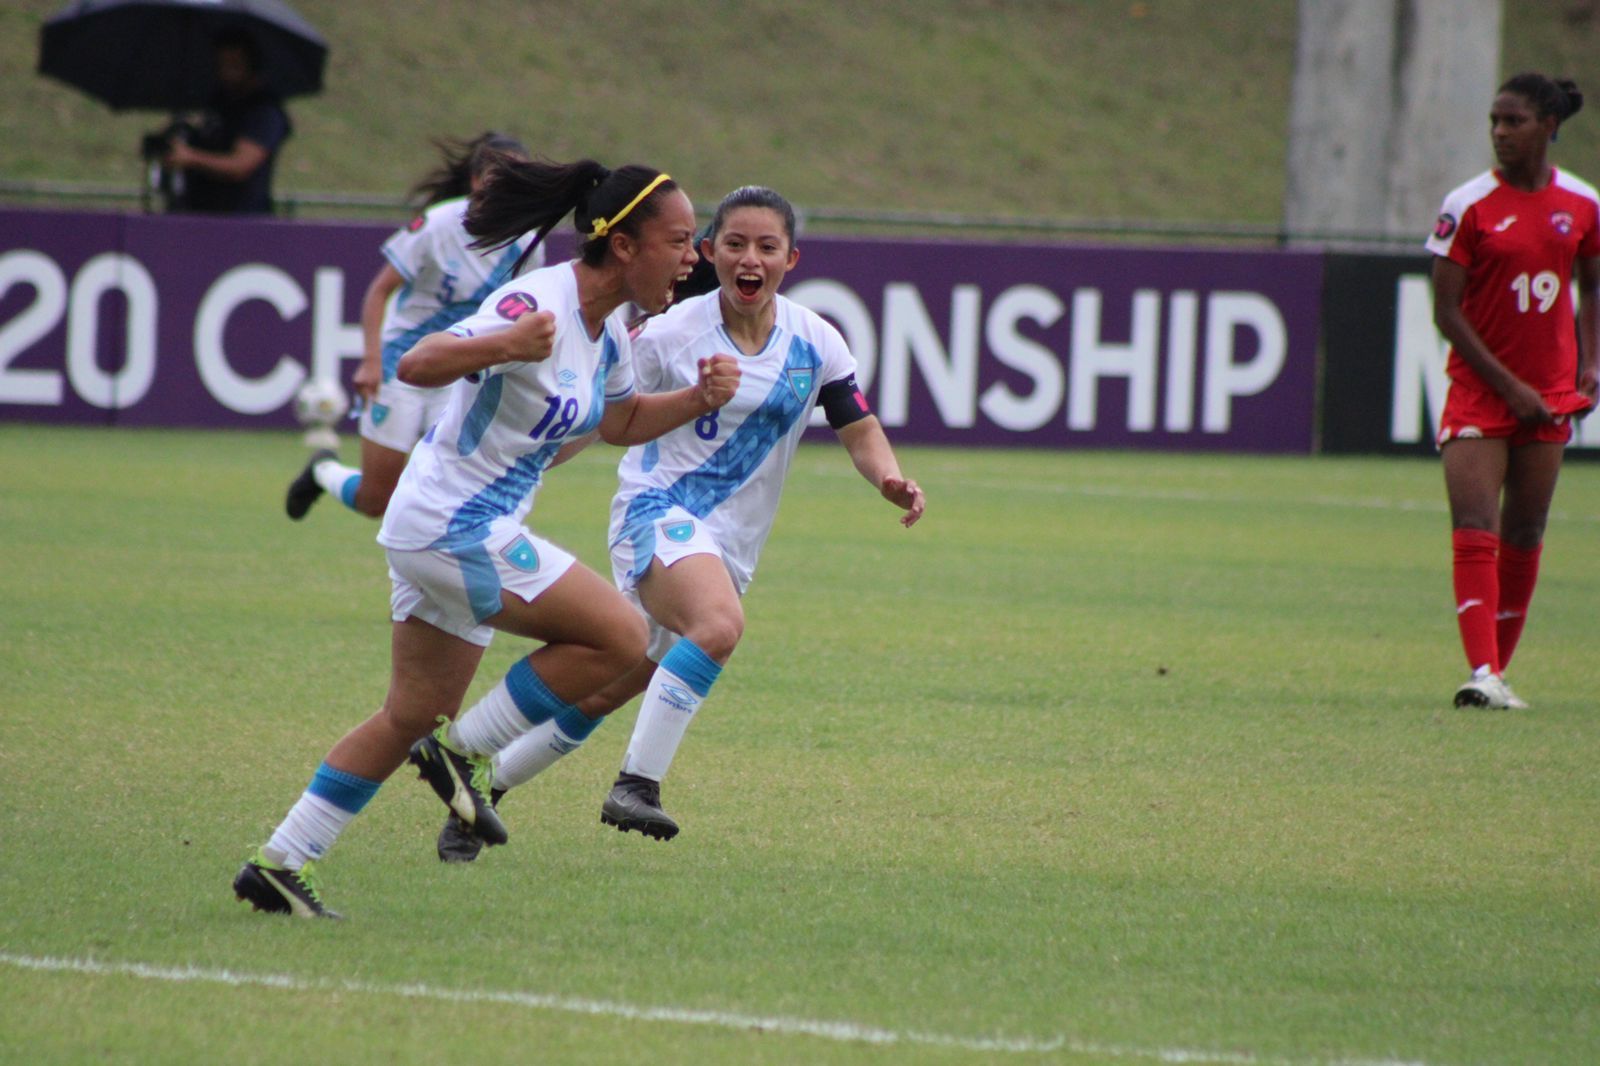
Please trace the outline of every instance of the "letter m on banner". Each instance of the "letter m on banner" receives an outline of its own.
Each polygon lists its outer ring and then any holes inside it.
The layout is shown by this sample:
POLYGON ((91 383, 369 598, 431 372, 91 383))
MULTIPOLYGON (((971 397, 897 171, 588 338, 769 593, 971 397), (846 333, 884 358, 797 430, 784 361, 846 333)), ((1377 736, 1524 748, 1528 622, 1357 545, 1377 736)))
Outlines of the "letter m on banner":
POLYGON ((1394 443, 1415 443, 1432 438, 1442 412, 1449 383, 1445 368, 1449 345, 1439 334, 1433 322, 1432 294, 1429 279, 1423 275, 1402 275, 1398 280, 1394 349, 1390 437, 1394 443))

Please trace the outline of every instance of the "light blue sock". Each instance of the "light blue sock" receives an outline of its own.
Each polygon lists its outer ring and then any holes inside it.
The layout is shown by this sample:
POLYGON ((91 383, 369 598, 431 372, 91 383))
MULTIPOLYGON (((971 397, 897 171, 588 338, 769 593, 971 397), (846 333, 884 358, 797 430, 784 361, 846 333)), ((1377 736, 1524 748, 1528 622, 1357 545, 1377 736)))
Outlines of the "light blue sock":
POLYGON ((488 694, 454 722, 448 731, 449 744, 460 752, 487 755, 497 753, 540 724, 562 714, 578 714, 575 707, 553 695, 525 657, 513 665, 503 680, 488 694))
POLYGON ((381 784, 334 768, 325 762, 318 767, 308 787, 274 832, 262 851, 267 860, 298 870, 305 862, 320 859, 332 845, 343 830, 375 795, 381 784))
POLYGON ((576 750, 606 718, 590 719, 574 707, 556 715, 525 733, 498 754, 495 759, 494 788, 505 790, 519 786, 550 767, 558 760, 576 750))
POLYGON ((662 659, 642 700, 638 718, 622 766, 623 771, 659 781, 663 779, 690 722, 720 674, 722 667, 689 640, 679 639, 662 659))

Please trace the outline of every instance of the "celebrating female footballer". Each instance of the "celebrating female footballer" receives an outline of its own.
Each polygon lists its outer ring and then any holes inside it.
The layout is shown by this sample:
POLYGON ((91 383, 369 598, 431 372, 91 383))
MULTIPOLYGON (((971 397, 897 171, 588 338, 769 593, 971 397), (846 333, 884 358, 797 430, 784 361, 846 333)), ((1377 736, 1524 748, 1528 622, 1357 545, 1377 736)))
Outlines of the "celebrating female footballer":
POLYGON ((611 170, 591 160, 565 165, 498 158, 494 178, 473 196, 466 223, 482 247, 503 247, 533 229, 536 246, 569 210, 583 239, 578 259, 515 278, 490 295, 473 316, 419 341, 398 363, 399 379, 424 388, 454 383, 444 414, 411 455, 380 528, 392 579, 392 675, 383 707, 335 744, 288 815, 234 879, 234 892, 257 909, 309 917, 333 916, 322 902, 310 870, 386 779, 408 758, 470 831, 492 845, 507 838, 489 800, 488 757, 546 719, 579 715, 573 704, 633 670, 645 654, 648 632, 639 612, 610 584, 522 524, 544 469, 566 441, 594 431, 611 444, 640 445, 683 423, 713 417, 737 389, 739 368, 731 356, 711 353, 697 362, 684 388, 649 396, 636 392, 629 340, 619 309, 629 301, 654 314, 670 303, 674 281, 695 265, 695 222, 690 201, 667 174, 640 165, 611 170), (457 722, 453 719, 494 629, 543 642, 457 722))
MULTIPOLYGON (((495 792, 523 783, 581 744, 600 720, 641 692, 645 695, 620 773, 602 808, 603 822, 669 840, 679 827, 662 809, 658 792, 686 729, 743 635, 742 599, 776 515, 780 494, 796 447, 818 402, 862 477, 902 512, 902 525, 917 523, 926 506, 921 488, 902 474, 889 441, 855 385, 855 362, 839 333, 818 315, 778 294, 783 278, 798 262, 793 208, 770 188, 744 187, 723 198, 701 249, 714 265, 719 289, 683 302, 647 324, 634 343, 640 387, 671 390, 694 380, 697 364, 712 353, 736 349, 742 373, 737 393, 726 405, 643 446, 632 447, 621 461, 610 532, 614 579, 648 614, 651 634, 648 656, 622 678, 577 704, 583 714, 553 718, 502 751, 495 761, 495 792)), ((480 842, 452 816, 439 837, 439 855, 446 861, 471 861, 480 842)))

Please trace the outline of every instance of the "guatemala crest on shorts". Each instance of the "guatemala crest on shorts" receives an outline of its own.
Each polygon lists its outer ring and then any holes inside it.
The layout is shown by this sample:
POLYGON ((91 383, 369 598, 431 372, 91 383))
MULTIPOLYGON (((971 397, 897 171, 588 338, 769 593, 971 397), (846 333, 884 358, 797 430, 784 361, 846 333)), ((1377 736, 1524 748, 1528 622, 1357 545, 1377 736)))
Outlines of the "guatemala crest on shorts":
POLYGON ((385 420, 390 412, 390 408, 388 405, 376 404, 371 405, 371 420, 374 426, 381 425, 385 420))
POLYGON ((685 521, 662 525, 662 533, 668 539, 677 543, 684 543, 690 540, 694 534, 695 528, 693 521, 685 521))
POLYGON ((519 535, 499 553, 509 564, 519 570, 530 573, 536 572, 539 568, 539 559, 536 551, 526 537, 519 535))
POLYGON ((815 373, 813 368, 792 367, 785 370, 789 386, 796 399, 803 403, 807 401, 813 388, 815 373))

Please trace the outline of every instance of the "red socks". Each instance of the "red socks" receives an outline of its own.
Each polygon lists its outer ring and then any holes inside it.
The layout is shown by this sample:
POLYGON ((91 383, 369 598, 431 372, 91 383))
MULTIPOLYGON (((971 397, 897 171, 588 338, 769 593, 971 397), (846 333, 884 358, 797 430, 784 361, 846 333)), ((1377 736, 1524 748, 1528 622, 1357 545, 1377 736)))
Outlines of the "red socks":
POLYGON ((1497 647, 1500 669, 1504 669, 1508 666, 1521 634, 1537 578, 1542 545, 1527 550, 1503 543, 1500 547, 1498 562, 1499 600, 1497 614, 1497 647))
MULTIPOLYGON (((1497 616, 1500 601, 1499 554, 1501 546, 1499 536, 1486 531, 1471 529, 1457 529, 1452 533, 1453 556, 1453 577, 1459 630, 1469 667, 1475 669, 1487 665, 1490 671, 1499 674, 1501 667, 1497 638, 1497 616)), ((1520 633, 1520 614, 1517 627, 1520 633)), ((1531 596, 1531 579, 1528 586, 1531 596)))

